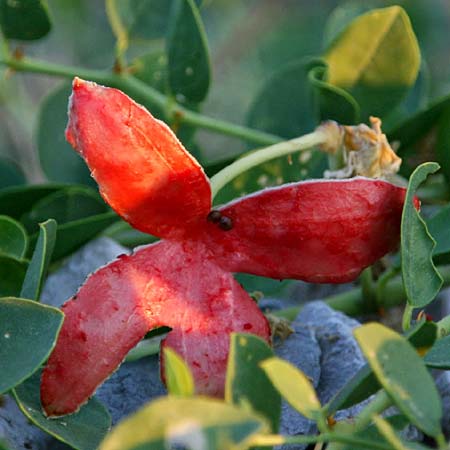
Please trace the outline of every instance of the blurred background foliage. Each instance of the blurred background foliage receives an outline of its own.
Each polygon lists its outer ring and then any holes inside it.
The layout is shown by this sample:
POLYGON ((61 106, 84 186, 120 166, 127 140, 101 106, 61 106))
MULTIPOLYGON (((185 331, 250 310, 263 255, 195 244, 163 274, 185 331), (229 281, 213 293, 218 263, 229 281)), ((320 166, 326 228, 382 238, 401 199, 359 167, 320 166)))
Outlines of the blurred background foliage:
MULTIPOLYGON (((450 67, 448 63, 450 16, 450 4, 447 0, 361 1, 251 0, 205 0, 197 1, 206 30, 211 54, 212 78, 209 94, 201 108, 206 115, 261 128, 254 118, 254 109, 268 107, 272 104, 269 92, 266 105, 256 98, 266 82, 305 58, 322 54, 334 26, 340 23, 353 8, 362 12, 371 8, 399 4, 407 11, 420 44, 424 63, 419 87, 428 101, 450 92, 450 67)), ((39 162, 38 147, 51 145, 56 153, 59 145, 65 145, 63 133, 66 117, 62 112, 65 108, 68 91, 67 81, 40 75, 17 73, 3 67, 0 74, 0 153, 24 170, 28 182, 41 182, 46 180, 41 163, 47 174, 52 173, 52 157, 45 159, 46 149, 39 162)), ((49 0, 48 4, 52 25, 50 33, 40 40, 26 42, 12 41, 12 49, 48 61, 87 68, 104 69, 113 66, 115 39, 108 22, 103 0, 49 0)), ((129 29, 130 45, 127 56, 128 62, 137 61, 136 69, 139 77, 145 77, 145 73, 139 73, 139 57, 154 58, 154 64, 164 63, 161 53, 164 48, 171 0, 120 0, 119 4, 121 16, 129 29)), ((240 140, 199 130, 188 148, 195 154, 199 147, 206 161, 219 160, 226 156, 239 154, 250 147, 240 140)), ((310 131, 314 124, 312 119, 308 129, 292 130, 290 108, 273 113, 286 115, 286 127, 276 133, 289 137, 310 131)), ((276 95, 285 95, 287 100, 295 87, 296 75, 294 70, 291 85, 284 84, 283 93, 278 89, 276 95)), ((66 178, 73 170, 59 175, 55 169, 52 181, 80 181, 66 178)), ((301 112, 303 105, 296 105, 301 112)))

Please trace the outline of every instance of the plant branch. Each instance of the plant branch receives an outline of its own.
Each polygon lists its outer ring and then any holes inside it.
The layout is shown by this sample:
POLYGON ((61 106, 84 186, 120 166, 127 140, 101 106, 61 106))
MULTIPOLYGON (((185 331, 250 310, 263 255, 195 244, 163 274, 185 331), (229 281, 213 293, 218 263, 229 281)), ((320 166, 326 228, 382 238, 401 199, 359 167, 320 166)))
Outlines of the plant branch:
POLYGON ((319 127, 313 132, 297 138, 287 141, 278 143, 255 151, 237 160, 213 176, 211 179, 212 199, 216 196, 220 189, 238 175, 253 167, 261 164, 272 159, 300 151, 306 150, 319 145, 327 141, 329 137, 326 129, 319 127))
POLYGON ((112 30, 116 38, 116 64, 119 73, 125 66, 124 55, 128 47, 129 43, 128 37, 128 33, 122 22, 121 18, 118 12, 116 0, 105 0, 105 8, 108 19, 112 30))
POLYGON ((373 420, 373 416, 381 413, 392 405, 392 400, 383 389, 376 394, 374 398, 369 404, 365 406, 355 419, 354 426, 355 431, 359 431, 363 430, 369 426, 373 420))
MULTIPOLYGON (((46 62, 30 58, 0 58, 0 64, 5 65, 17 71, 48 75, 71 79, 77 76, 81 78, 120 89, 155 107, 166 109, 172 99, 143 82, 128 74, 124 73, 119 74, 108 71, 87 69, 46 62)), ((218 133, 246 140, 257 145, 270 145, 283 141, 281 137, 218 119, 212 118, 184 108, 175 102, 170 108, 171 115, 176 116, 179 123, 184 123, 218 133)))

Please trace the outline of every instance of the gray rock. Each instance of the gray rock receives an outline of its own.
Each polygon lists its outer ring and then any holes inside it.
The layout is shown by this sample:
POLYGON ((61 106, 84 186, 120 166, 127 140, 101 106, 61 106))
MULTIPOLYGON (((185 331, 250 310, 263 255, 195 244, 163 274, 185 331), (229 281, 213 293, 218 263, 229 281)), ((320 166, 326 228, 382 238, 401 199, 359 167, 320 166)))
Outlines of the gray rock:
POLYGON ((445 371, 440 374, 436 380, 436 385, 441 397, 443 409, 443 416, 442 425, 444 433, 447 438, 450 438, 450 371, 445 371))
MULTIPOLYGON (((318 385, 321 371, 320 366, 320 361, 321 353, 319 345, 312 330, 304 327, 297 318, 291 325, 294 332, 278 346, 275 344, 275 351, 276 355, 288 361, 301 370, 308 376, 315 387, 318 385)), ((281 413, 280 430, 282 434, 294 435, 315 433, 316 429, 315 424, 301 415, 285 401, 283 400, 281 413)), ((302 449, 307 446, 298 445, 296 446, 284 446, 281 448, 295 448, 302 449)))
POLYGON ((55 306, 59 306, 76 293, 87 277, 90 274, 100 267, 113 260, 120 254, 129 253, 129 249, 120 245, 110 238, 105 237, 101 237, 93 240, 69 257, 59 269, 48 277, 43 288, 41 299, 42 302, 55 306))
POLYGON ((96 394, 97 398, 107 407, 111 415, 113 426, 120 420, 134 412, 149 401, 159 396, 166 394, 166 390, 160 379, 159 372, 159 360, 157 356, 147 357, 134 362, 124 363, 98 390, 96 394))
POLYGON ((10 450, 49 450, 47 449, 58 450, 69 449, 70 447, 58 441, 35 426, 30 423, 20 410, 12 397, 8 395, 0 396, 0 441, 4 440, 10 450))

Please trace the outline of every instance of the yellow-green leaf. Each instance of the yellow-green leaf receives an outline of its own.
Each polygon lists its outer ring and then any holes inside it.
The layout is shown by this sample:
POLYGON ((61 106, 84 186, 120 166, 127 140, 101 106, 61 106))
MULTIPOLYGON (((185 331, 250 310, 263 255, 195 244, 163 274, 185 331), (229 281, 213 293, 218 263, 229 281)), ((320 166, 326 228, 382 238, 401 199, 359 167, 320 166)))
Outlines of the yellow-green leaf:
POLYGON ((169 348, 164 348, 164 364, 166 384, 169 393, 178 396, 189 397, 194 394, 195 389, 193 377, 189 368, 185 362, 176 352, 169 348))

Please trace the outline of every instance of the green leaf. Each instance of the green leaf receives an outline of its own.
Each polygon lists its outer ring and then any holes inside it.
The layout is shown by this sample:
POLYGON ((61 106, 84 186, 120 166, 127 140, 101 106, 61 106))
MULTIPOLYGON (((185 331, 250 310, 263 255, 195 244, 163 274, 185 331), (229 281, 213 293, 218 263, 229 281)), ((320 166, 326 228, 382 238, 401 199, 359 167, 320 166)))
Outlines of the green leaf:
POLYGON ((413 424, 430 436, 438 436, 441 432, 440 423, 442 415, 442 408, 441 401, 433 380, 415 349, 408 343, 406 339, 383 325, 375 323, 370 323, 355 329, 354 333, 355 337, 377 378, 382 386, 402 413, 410 419, 413 424))
POLYGON ((308 88, 307 78, 311 63, 307 60, 300 60, 288 64, 280 69, 267 80, 255 97, 247 114, 247 123, 249 127, 265 131, 286 138, 294 138, 312 130, 318 122, 314 114, 311 98, 311 94, 308 88))
POLYGON ((403 99, 415 82, 420 67, 420 50, 409 19, 404 10, 397 5, 386 8, 373 10, 356 18, 333 42, 324 57, 329 66, 328 77, 328 83, 346 90, 353 95, 361 108, 361 119, 366 120, 370 115, 381 116, 391 111, 403 99))
POLYGON ((152 402, 114 428, 100 446, 100 450, 118 450, 155 449, 168 448, 175 445, 185 448, 197 448, 202 444, 206 449, 227 450, 234 447, 245 448, 245 444, 252 435, 268 432, 269 426, 265 421, 254 413, 220 401, 215 399, 198 397, 191 398, 173 397, 169 396, 158 399, 152 402))
POLYGON ((320 121, 329 120, 334 120, 343 124, 354 124, 359 122, 360 114, 360 108, 356 100, 346 91, 325 81, 327 79, 328 67, 323 63, 312 68, 309 72, 308 79, 313 89, 316 113, 320 121))
POLYGON ((317 420, 321 415, 321 406, 313 386, 305 374, 288 362, 276 357, 268 359, 261 363, 261 366, 268 376, 275 387, 289 403, 294 408, 307 418, 313 420, 317 420))
POLYGON ((39 225, 40 229, 39 236, 29 265, 25 277, 20 296, 29 299, 38 301, 41 293, 42 286, 51 258, 53 251, 56 238, 56 233, 57 223, 52 219, 50 219, 39 225))
POLYGON ((105 407, 97 400, 93 398, 76 413, 58 418, 53 418, 50 420, 42 413, 39 393, 40 383, 40 373, 38 372, 29 379, 15 389, 14 394, 18 406, 31 422, 46 432, 63 442, 78 450, 93 450, 97 449, 101 441, 110 429, 111 421, 109 414, 105 407))
POLYGON ((167 389, 170 394, 183 397, 190 397, 194 395, 195 387, 193 377, 189 368, 185 362, 176 352, 169 348, 164 348, 164 363, 165 377, 167 389))
POLYGON ((233 333, 231 336, 230 349, 228 361, 225 391, 225 398, 227 402, 240 406, 250 405, 254 411, 265 417, 271 423, 271 430, 274 434, 278 431, 281 409, 281 398, 278 392, 273 386, 265 372, 261 369, 260 364, 263 361, 274 356, 273 350, 269 347, 265 341, 251 334, 241 334, 233 333))
POLYGON ((443 370, 450 370, 450 336, 446 336, 437 340, 430 350, 425 354, 424 359, 425 364, 430 367, 443 370))
POLYGON ((88 184, 86 185, 95 186, 95 181, 91 178, 89 170, 83 160, 66 141, 64 133, 67 122, 67 111, 69 98, 71 91, 71 84, 66 82, 51 92, 44 100, 41 105, 37 123, 37 143, 41 165, 44 172, 49 180, 59 182, 88 184))
POLYGON ((450 179, 450 105, 449 107, 444 108, 439 118, 436 139, 435 151, 436 153, 437 161, 440 165, 443 173, 448 182, 450 179))
MULTIPOLYGON (((348 408, 366 399, 371 395, 376 393, 380 388, 380 384, 372 371, 371 367, 367 364, 360 369, 343 387, 330 401, 326 406, 327 413, 331 414, 339 410, 348 408)), ((435 323, 427 321, 421 321, 408 329, 405 336, 408 340, 417 350, 419 354, 422 354, 433 345, 437 336, 437 327, 435 323)))
POLYGON ((28 237, 25 230, 21 224, 8 216, 0 215, 0 254, 13 257, 19 259, 23 258, 25 256, 28 244, 28 237))
POLYGON ((51 218, 57 221, 60 225, 107 212, 109 209, 97 192, 89 188, 81 186, 69 186, 51 194, 37 201, 29 211, 21 217, 21 221, 30 233, 36 231, 39 223, 51 218))
POLYGON ((450 203, 444 207, 436 214, 432 217, 426 221, 428 230, 435 240, 436 241, 436 245, 433 251, 433 256, 438 256, 443 255, 450 252, 450 203))
POLYGON ((167 45, 169 81, 171 92, 175 95, 182 95, 187 101, 198 102, 203 101, 208 93, 210 81, 210 66, 209 53, 206 35, 197 6, 193 0, 175 0, 171 18, 171 29, 169 33, 167 45))
POLYGON ((387 134, 390 141, 397 141, 401 144, 397 153, 402 156, 412 153, 414 149, 413 143, 414 144, 437 124, 441 115, 446 108, 450 106, 450 95, 438 99, 434 101, 424 109, 418 112, 409 118, 397 125, 392 129, 388 130, 387 134))
POLYGON ((27 378, 40 367, 49 355, 54 346, 63 321, 63 314, 58 309, 20 298, 7 297, 0 299, 0 359, 2 369, 0 379, 0 393, 6 392, 27 378))
POLYGON ((5 38, 21 40, 34 40, 39 39, 48 34, 51 28, 51 22, 48 13, 48 8, 46 0, 0 0, 0 26, 5 38))
POLYGON ((23 186, 14 186, 0 190, 0 214, 4 214, 19 220, 23 214, 30 210, 35 203, 42 198, 64 187, 64 185, 58 184, 43 184, 45 185, 23 186))
MULTIPOLYGON (((113 212, 109 212, 66 223, 57 227, 57 237, 52 258, 52 262, 68 255, 93 238, 109 226, 118 220, 118 216, 113 212)), ((36 239, 37 235, 32 238, 36 239)))
POLYGON ((0 255, 0 297, 18 296, 20 292, 28 265, 26 261, 16 259, 10 256, 0 255))
POLYGON ((408 450, 408 447, 404 446, 400 438, 396 434, 393 428, 389 423, 389 422, 377 415, 374 415, 373 420, 377 428, 386 441, 391 444, 393 449, 398 450, 408 450))
POLYGON ((434 173, 439 169, 439 165, 435 163, 425 163, 415 169, 410 178, 404 204, 401 225, 401 266, 404 286, 408 303, 412 307, 417 308, 426 306, 433 300, 441 288, 443 281, 432 260, 432 255, 435 245, 435 241, 429 233, 426 224, 414 206, 413 199, 415 191, 430 173, 434 173))
POLYGON ((12 161, 6 158, 0 157, 0 189, 11 186, 18 185, 23 185, 26 181, 25 176, 19 166, 12 161))

